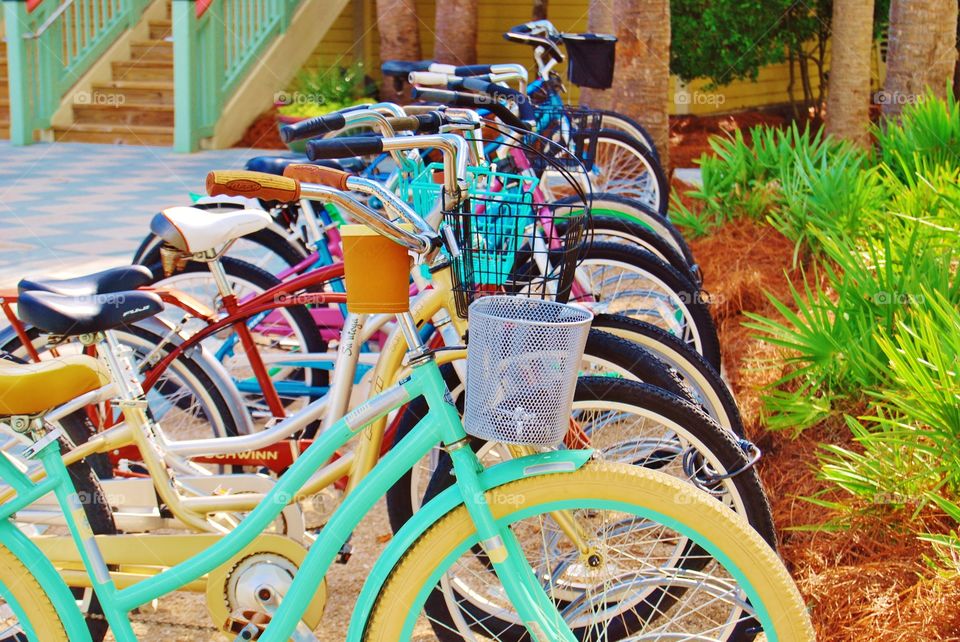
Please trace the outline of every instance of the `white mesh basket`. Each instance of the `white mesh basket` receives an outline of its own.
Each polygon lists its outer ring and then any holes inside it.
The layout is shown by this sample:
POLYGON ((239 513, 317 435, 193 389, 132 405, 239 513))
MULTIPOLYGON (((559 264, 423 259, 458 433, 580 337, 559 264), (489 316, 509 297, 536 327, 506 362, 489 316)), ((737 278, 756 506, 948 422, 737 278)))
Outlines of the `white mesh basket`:
POLYGON ((508 296, 485 296, 470 304, 466 394, 464 421, 466 433, 485 440, 524 445, 553 446, 561 443, 569 427, 574 390, 592 315, 586 310, 551 301, 508 296))

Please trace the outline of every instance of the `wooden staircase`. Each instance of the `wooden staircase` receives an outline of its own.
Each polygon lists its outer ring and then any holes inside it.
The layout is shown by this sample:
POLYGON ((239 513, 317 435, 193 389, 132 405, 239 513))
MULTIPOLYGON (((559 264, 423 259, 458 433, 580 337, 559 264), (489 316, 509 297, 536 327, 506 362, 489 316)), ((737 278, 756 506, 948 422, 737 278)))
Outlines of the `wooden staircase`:
POLYGON ((85 94, 76 98, 72 107, 75 124, 69 127, 53 128, 56 140, 75 142, 166 146, 173 145, 174 131, 174 86, 173 43, 171 37, 170 3, 168 0, 166 18, 149 21, 149 39, 132 42, 130 59, 112 63, 112 77, 110 82, 94 85, 89 95, 85 94))
POLYGON ((7 65, 7 55, 5 46, 0 46, 0 139, 9 139, 9 95, 7 65))

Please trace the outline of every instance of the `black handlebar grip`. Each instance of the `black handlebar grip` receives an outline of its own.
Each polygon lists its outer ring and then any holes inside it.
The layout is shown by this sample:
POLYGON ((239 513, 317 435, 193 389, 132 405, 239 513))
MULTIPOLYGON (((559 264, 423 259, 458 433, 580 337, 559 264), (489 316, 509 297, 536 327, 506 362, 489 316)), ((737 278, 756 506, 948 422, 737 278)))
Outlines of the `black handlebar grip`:
POLYGON ((283 126, 280 130, 280 138, 286 143, 307 139, 343 129, 346 123, 345 118, 342 113, 334 113, 312 118, 292 124, 283 126))
POLYGON ((335 138, 324 140, 312 140, 307 142, 306 151, 307 156, 310 160, 333 159, 365 155, 380 154, 383 150, 383 143, 381 138, 374 136, 360 136, 354 137, 335 138))
POLYGON ((485 109, 491 112, 506 124, 512 127, 526 130, 530 128, 515 116, 505 105, 480 95, 446 90, 415 88, 411 93, 412 98, 425 101, 475 109, 485 109))
POLYGON ((489 95, 495 99, 499 99, 500 96, 512 99, 517 104, 521 120, 530 121, 535 119, 535 110, 528 96, 518 90, 508 87, 499 85, 483 80, 475 78, 465 78, 460 81, 463 88, 489 95))
POLYGON ((476 64, 472 65, 459 66, 455 68, 454 72, 456 76, 478 76, 492 73, 491 69, 492 65, 486 64, 476 64))

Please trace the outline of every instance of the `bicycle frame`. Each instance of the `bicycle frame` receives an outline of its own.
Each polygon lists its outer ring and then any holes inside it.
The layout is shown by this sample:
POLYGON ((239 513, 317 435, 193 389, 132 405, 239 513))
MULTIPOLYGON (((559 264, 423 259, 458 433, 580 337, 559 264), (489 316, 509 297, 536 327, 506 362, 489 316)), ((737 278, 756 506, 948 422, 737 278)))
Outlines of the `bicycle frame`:
MULTIPOLYGON (((329 567, 354 528, 384 494, 408 470, 437 445, 445 445, 452 458, 457 478, 456 493, 474 520, 479 539, 523 621, 539 627, 553 639, 574 640, 569 628, 557 629, 554 608, 521 555, 507 553, 520 550, 510 530, 495 523, 483 492, 488 489, 481 476, 482 466, 471 448, 462 447, 469 442, 437 363, 430 355, 415 362, 407 378, 359 406, 327 429, 279 480, 276 486, 236 528, 196 556, 126 588, 118 589, 112 580, 98 541, 94 538, 59 451, 56 431, 41 437, 33 448, 48 474, 46 478, 34 484, 9 459, 0 456, 0 471, 18 494, 0 507, 0 518, 5 522, 48 492, 54 492, 66 518, 67 525, 116 639, 121 642, 137 640, 127 614, 133 609, 196 580, 225 563, 248 546, 278 517, 288 498, 298 496, 310 477, 342 447, 372 423, 413 399, 422 395, 430 410, 417 427, 383 458, 338 508, 309 552, 279 606, 263 605, 272 617, 262 641, 288 640, 296 631, 303 615, 329 567)), ((587 459, 581 451, 529 456, 523 463, 524 476, 574 470, 587 459)), ((127 425, 134 430, 150 429, 142 404, 127 396, 121 403, 127 425)), ((418 341, 411 316, 404 314, 405 336, 412 345, 418 341)), ((421 532, 430 525, 417 513, 407 530, 421 532)), ((378 561, 371 578, 385 578, 389 571, 378 561)), ((90 639, 85 626, 80 630, 70 630, 71 639, 90 639)), ((44 559, 36 546, 24 560, 44 559)), ((75 603, 67 606, 68 619, 74 622, 75 603)), ((352 625, 350 639, 359 639, 360 632, 352 625)))

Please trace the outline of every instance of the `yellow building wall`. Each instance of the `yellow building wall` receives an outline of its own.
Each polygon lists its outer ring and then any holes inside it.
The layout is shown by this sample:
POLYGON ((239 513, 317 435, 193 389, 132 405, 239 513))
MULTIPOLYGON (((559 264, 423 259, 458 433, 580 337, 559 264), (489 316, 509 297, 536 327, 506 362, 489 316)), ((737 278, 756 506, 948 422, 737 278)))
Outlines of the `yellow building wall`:
MULTIPOLYGON (((694 80, 685 87, 675 77, 671 77, 672 113, 706 115, 788 103, 789 68, 786 62, 762 68, 756 81, 736 81, 712 90, 706 90, 707 80, 694 80)), ((352 63, 358 55, 362 55, 368 74, 379 77, 379 36, 376 25, 374 0, 353 0, 343 11, 311 57, 308 66, 319 68, 352 63)), ((524 63, 534 72, 531 47, 505 41, 501 35, 512 26, 528 21, 532 12, 532 0, 480 0, 478 23, 478 61, 486 63, 524 63)), ((588 0, 549 0, 549 19, 563 32, 582 32, 587 30, 588 0)), ((433 50, 436 0, 416 0, 423 58, 431 58, 433 50)), ((802 89, 797 76, 795 91, 797 98, 802 98, 802 89)), ((816 93, 817 79, 811 66, 812 82, 816 93)), ((562 76, 566 71, 559 67, 562 76)))

